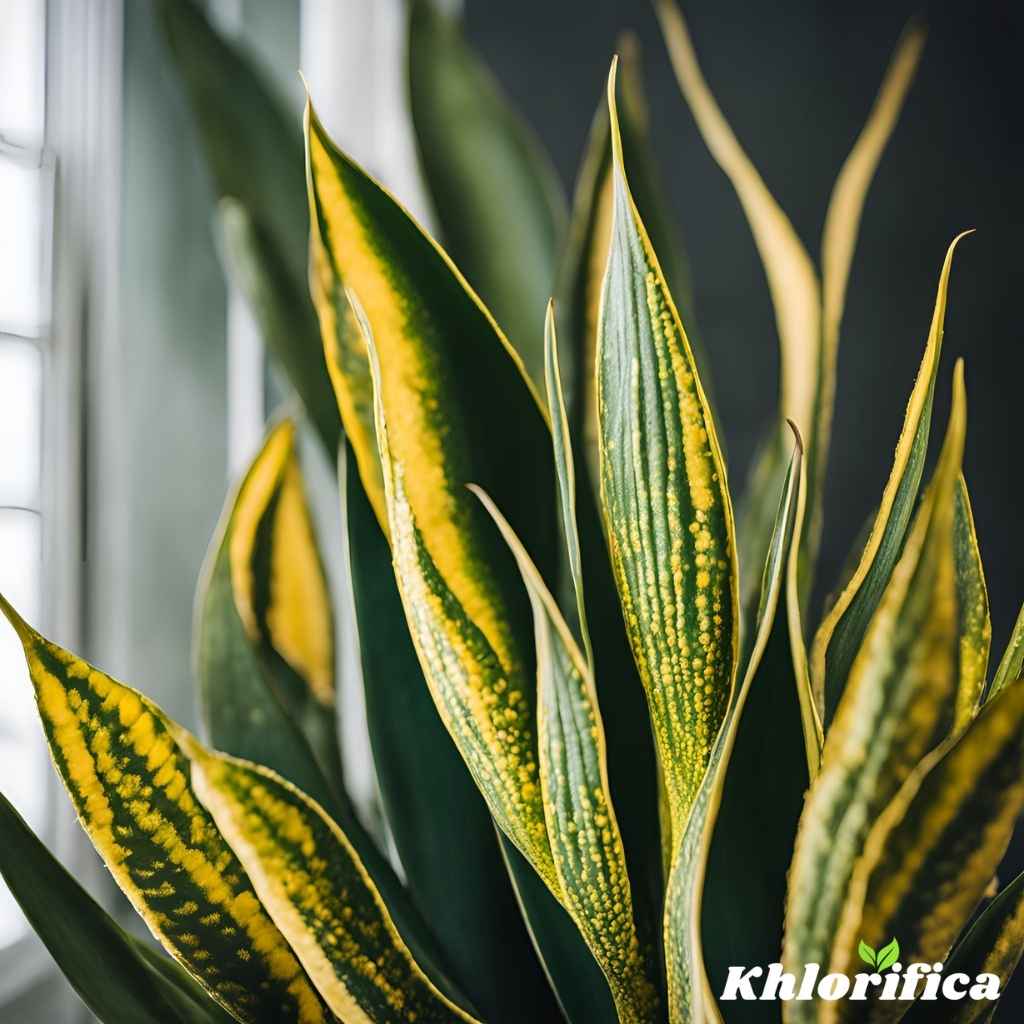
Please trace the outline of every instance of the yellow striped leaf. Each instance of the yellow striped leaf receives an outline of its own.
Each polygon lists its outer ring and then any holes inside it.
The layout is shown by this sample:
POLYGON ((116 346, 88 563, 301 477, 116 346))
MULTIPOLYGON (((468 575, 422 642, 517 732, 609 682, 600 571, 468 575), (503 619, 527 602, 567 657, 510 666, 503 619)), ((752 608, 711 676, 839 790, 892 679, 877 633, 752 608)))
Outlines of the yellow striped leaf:
POLYGON ((66 786, 81 823, 119 886, 166 950, 196 978, 216 1001, 244 1022, 328 1022, 330 1015, 285 939, 259 901, 243 867, 198 798, 190 781, 191 759, 181 744, 179 729, 151 701, 38 635, 1 596, 0 609, 13 625, 23 645, 41 719, 54 762, 66 786))
POLYGON ((392 1022, 472 1022, 476 1019, 443 995, 428 979, 401 938, 382 899, 356 850, 325 809, 268 768, 210 751, 183 733, 181 741, 192 760, 192 782, 197 794, 244 867, 260 900, 281 930, 331 1011, 346 1024, 388 1024, 392 1022))
POLYGON ((1024 607, 1022 607, 1015 624, 1009 640, 993 679, 987 699, 991 699, 1006 686, 1024 676, 1024 607))
MULTIPOLYGON (((904 962, 943 962, 956 938, 977 908, 1005 853, 1024 802, 1024 686, 1013 685, 991 702, 960 736, 949 741, 923 760, 872 827, 855 870, 832 951, 830 971, 854 973, 859 959, 855 946, 860 937, 876 947, 892 935, 898 936, 904 962)), ((866 1020, 881 1022, 898 1020, 906 1009, 897 1003, 871 1002, 823 1007, 820 1022, 866 1020)))
MULTIPOLYGON (((945 963, 944 974, 962 973, 974 978, 983 973, 994 974, 1000 981, 1002 991, 1013 975, 1024 953, 1024 874, 1020 874, 1002 890, 978 917, 954 948, 945 963)), ((985 1001, 968 1000, 950 1001, 942 999, 941 1004, 945 1024, 976 1024, 991 1019, 992 1004, 985 1001)), ((928 1024, 929 1016, 934 1019, 937 1005, 917 1002, 904 1019, 909 1024, 928 1024)))
POLYGON ((201 576, 197 599, 196 648, 200 698, 204 722, 215 745, 237 756, 259 759, 332 808, 344 796, 334 703, 334 625, 330 600, 297 459, 295 425, 287 418, 274 425, 237 489, 228 500, 201 576))
POLYGON ((612 234, 598 329, 598 411, 600 427, 601 499, 613 568, 627 629, 648 700, 667 803, 670 850, 678 843, 730 699, 737 662, 737 572, 732 510, 720 448, 686 335, 627 184, 617 120, 614 62, 608 84, 614 156, 614 204, 612 234))
POLYGON ((943 264, 927 344, 908 404, 891 471, 872 527, 855 572, 820 625, 811 648, 811 678, 826 721, 830 720, 845 686, 854 660, 902 549, 916 501, 928 446, 935 381, 941 352, 950 270, 955 249, 963 234, 950 244, 943 264))
MULTIPOLYGON (((856 861, 873 820, 884 810, 921 758, 936 745, 951 727, 958 669, 954 542, 955 495, 963 451, 966 417, 962 364, 958 364, 954 379, 954 399, 946 438, 933 480, 915 518, 903 550, 864 637, 833 724, 827 734, 821 768, 805 802, 789 877, 783 959, 787 969, 828 960, 856 861)), ((786 1007, 786 1024, 816 1020, 813 1004, 793 1002, 786 1007)))
POLYGON ((554 600, 514 532, 488 496, 475 486, 473 490, 491 515, 516 558, 532 605, 537 653, 539 758, 542 798, 561 902, 576 924, 608 980, 621 1021, 642 1024, 656 1013, 657 999, 637 933, 625 854, 609 788, 604 730, 591 667, 575 643, 554 600))
POLYGON ((702 910, 705 878, 717 816, 722 800, 730 759, 736 743, 739 725, 751 686, 756 682, 762 658, 775 629, 788 637, 788 620, 778 604, 785 599, 785 581, 787 572, 795 576, 794 544, 799 540, 798 506, 802 475, 801 471, 802 451, 799 440, 791 460, 764 567, 753 649, 740 686, 731 702, 683 835, 674 857, 668 883, 665 914, 665 942, 671 1024, 696 1024, 721 1020, 705 973, 702 937, 702 910))
MULTIPOLYGON (((834 400, 836 356, 846 288, 865 198, 883 151, 895 125, 919 59, 924 37, 923 28, 913 23, 901 39, 866 124, 842 168, 831 197, 822 241, 823 287, 808 253, 736 138, 703 78, 688 30, 675 0, 657 0, 656 9, 679 84, 711 153, 731 181, 747 217, 764 266, 775 311, 781 358, 780 417, 755 459, 740 519, 741 564, 762 565, 775 502, 787 467, 785 417, 795 421, 807 442, 807 528, 803 531, 799 587, 802 607, 806 607, 820 540, 822 496, 834 400)), ((749 609, 758 592, 756 576, 743 581, 743 607, 749 609)))
POLYGON ((961 474, 957 484, 954 531, 959 628, 959 680, 956 699, 955 729, 962 729, 973 718, 980 706, 986 683, 991 640, 991 626, 987 589, 966 481, 961 474))

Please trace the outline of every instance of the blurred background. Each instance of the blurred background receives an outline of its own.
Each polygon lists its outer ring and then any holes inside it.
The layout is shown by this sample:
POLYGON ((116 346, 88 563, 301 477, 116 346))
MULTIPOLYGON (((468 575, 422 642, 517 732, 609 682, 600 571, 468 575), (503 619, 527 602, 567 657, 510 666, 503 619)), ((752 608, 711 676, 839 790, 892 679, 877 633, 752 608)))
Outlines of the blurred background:
MULTIPOLYGON (((189 639, 196 576, 230 480, 252 454, 276 391, 246 305, 224 281, 213 228, 214 194, 191 115, 149 0, 0 0, 0 587, 43 631, 145 691, 185 724, 194 720, 189 639)), ((823 548, 816 603, 833 584, 857 532, 879 500, 928 328, 939 266, 950 239, 963 228, 979 229, 957 252, 935 422, 945 420, 953 359, 966 357, 970 416, 966 469, 991 597, 994 657, 998 657, 1024 595, 1020 462, 1021 323, 1024 144, 1020 99, 1021 9, 1016 3, 983 0, 974 4, 932 5, 926 12, 929 35, 920 71, 868 198, 844 318, 823 548)), ((732 188, 708 154, 677 89, 652 13, 638 0, 464 0, 467 35, 546 146, 567 192, 571 189, 619 32, 633 27, 641 42, 654 145, 693 276, 695 317, 711 361, 734 487, 743 481, 754 447, 776 407, 778 361, 774 319, 760 262, 732 188)), ((814 255, 835 174, 863 123, 897 37, 918 0, 873 4, 804 0, 690 0, 684 5, 706 76, 739 138, 814 255)), ((300 115, 300 66, 327 125, 339 142, 430 223, 407 114, 402 0, 207 0, 205 8, 218 26, 255 54, 300 115)), ((76 875, 112 908, 118 905, 93 853, 74 826, 46 760, 14 636, 0 627, 0 787, 76 875)), ((0 1022, 85 1021, 86 1017, 0 885, 0 1022)), ((356 707, 351 717, 356 786, 369 784, 356 707)), ((1005 877, 1024 867, 1024 848, 1009 856, 1005 877)))

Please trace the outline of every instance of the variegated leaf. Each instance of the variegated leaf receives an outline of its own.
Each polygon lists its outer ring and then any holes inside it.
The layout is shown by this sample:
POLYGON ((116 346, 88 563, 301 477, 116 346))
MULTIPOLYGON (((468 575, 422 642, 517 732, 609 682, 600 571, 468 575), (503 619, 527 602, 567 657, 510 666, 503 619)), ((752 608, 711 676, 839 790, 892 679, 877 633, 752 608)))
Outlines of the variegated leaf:
MULTIPOLYGON (((819 281, 810 256, 733 133, 703 78, 685 22, 675 0, 657 0, 656 8, 679 84, 711 153, 731 181, 747 217, 764 266, 775 311, 781 354, 780 419, 756 455, 740 518, 741 565, 762 565, 774 504, 787 466, 783 416, 796 422, 806 440, 808 481, 807 516, 800 557, 800 609, 806 609, 820 541, 824 476, 834 401, 836 357, 846 287, 865 198, 886 143, 891 135, 918 62, 924 39, 923 28, 913 23, 901 39, 866 124, 840 172, 829 205, 822 244, 823 286, 819 281)), ((743 608, 750 608, 758 590, 756 576, 743 581, 743 608)))
POLYGON ((828 723, 847 684, 853 662, 902 550, 916 502, 928 446, 935 381, 941 352, 949 279, 953 255, 962 234, 949 246, 941 272, 932 320, 924 354, 908 404, 892 467, 875 520, 856 570, 816 633, 811 651, 811 678, 828 723))
POLYGON ((192 786, 245 869, 262 904, 288 940, 316 988, 337 1018, 352 1024, 385 1024, 403 1022, 472 1022, 476 1019, 441 993, 420 968, 399 933, 359 854, 330 815, 318 804, 268 768, 207 750, 181 730, 178 741, 192 760, 192 786))
MULTIPOLYGON (((954 374, 954 398, 946 439, 934 477, 854 661, 850 679, 825 742, 821 768, 805 802, 789 879, 783 958, 787 970, 801 969, 803 964, 828 962, 855 864, 872 823, 887 806, 921 758, 936 746, 952 725, 958 665, 953 528, 966 421, 962 363, 954 374)), ((786 1024, 815 1020, 817 1011, 812 1003, 792 1002, 785 1007, 786 1024)))
POLYGON ((543 309, 553 286, 556 260, 567 220, 565 198, 555 170, 537 138, 506 97, 492 74, 468 45, 457 18, 441 10, 436 0, 415 0, 409 6, 409 86, 410 108, 422 168, 447 250, 483 298, 539 385, 543 377, 543 309))
POLYGON ((986 583, 966 481, 961 474, 957 487, 954 532, 960 646, 959 679, 956 700, 955 729, 962 729, 973 718, 981 704, 986 682, 991 640, 991 624, 986 583))
POLYGON ((762 657, 776 628, 788 637, 788 624, 784 609, 786 574, 797 570, 791 548, 799 539, 798 513, 802 452, 798 441, 787 475, 765 563, 752 652, 742 682, 730 704, 682 838, 674 856, 666 895, 665 942, 671 1024, 700 1024, 721 1019, 705 973, 702 938, 702 910, 705 879, 714 831, 741 719, 751 686, 756 684, 762 657))
POLYGON ((232 1024, 236 1018, 208 996, 205 990, 177 963, 127 934, 58 862, 0 793, 0 874, 31 924, 78 995, 101 1024, 232 1024))
POLYGON ((297 457, 295 424, 283 418, 270 431, 236 491, 228 500, 202 576, 197 603, 196 639, 199 682, 204 721, 215 744, 236 756, 259 758, 327 806, 344 798, 335 709, 333 612, 297 457))
POLYGON ((486 494, 474 486, 473 491, 488 510, 514 554, 530 598, 534 619, 538 681, 537 721, 541 788, 547 827, 561 901, 576 924, 606 976, 622 1023, 642 1024, 656 1013, 657 998, 637 933, 626 860, 608 782, 604 732, 591 666, 577 647, 552 596, 510 526, 486 494))
POLYGON ((993 679, 987 699, 991 699, 1007 685, 1021 678, 1024 674, 1024 607, 1022 607, 1017 619, 1010 637, 993 679))
POLYGON ((191 759, 180 743, 177 727, 149 700, 39 635, 0 596, 0 609, 13 625, 23 645, 41 719, 54 762, 66 786, 81 823, 118 885, 164 947, 199 981, 210 995, 242 1022, 296 1021, 319 1024, 330 1020, 329 1013, 288 944, 260 902, 242 866, 198 798, 190 781, 191 759))
MULTIPOLYGON (((863 935, 867 941, 884 941, 884 936, 899 935, 904 962, 941 963, 979 904, 1006 851, 1024 801, 1024 686, 1013 685, 988 705, 963 733, 945 743, 922 761, 872 827, 853 875, 831 953, 830 972, 856 972, 856 938, 863 935)), ((907 1008, 896 1002, 868 1002, 823 1005, 818 1020, 823 1024, 839 1021, 891 1022, 900 1019, 907 1008)))
POLYGON ((680 839, 733 690, 737 657, 737 573, 732 511, 722 457, 686 336, 654 252, 628 188, 616 112, 614 63, 608 88, 614 158, 612 235, 598 327, 598 403, 602 507, 614 573, 627 629, 647 697, 667 802, 668 819, 663 826, 672 850, 680 839))

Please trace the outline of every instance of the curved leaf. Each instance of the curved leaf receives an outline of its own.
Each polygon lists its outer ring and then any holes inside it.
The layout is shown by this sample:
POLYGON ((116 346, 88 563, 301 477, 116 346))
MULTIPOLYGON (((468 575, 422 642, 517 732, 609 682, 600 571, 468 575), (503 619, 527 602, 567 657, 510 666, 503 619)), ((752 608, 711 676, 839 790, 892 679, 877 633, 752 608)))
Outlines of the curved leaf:
POLYGON ((243 865, 260 900, 280 928, 332 1012, 341 1020, 355 1024, 385 1024, 409 1021, 444 1022, 476 1020, 441 993, 427 978, 400 936, 384 902, 355 848, 324 809, 270 769, 206 750, 183 732, 180 741, 192 760, 192 782, 199 797, 243 865))
POLYGON ((32 925, 81 999, 102 1024, 230 1024, 237 1019, 212 1000, 184 969, 162 956, 162 970, 153 967, 149 950, 122 930, 114 921, 61 866, 35 836, 8 801, 0 793, 0 873, 32 925))
MULTIPOLYGON (((953 522, 966 423, 962 364, 958 364, 954 379, 954 399, 945 443, 932 481, 855 660, 848 685, 826 739, 820 771, 806 799, 789 876, 783 961, 789 971, 799 964, 827 962, 858 857, 873 821, 888 805, 917 763, 950 730, 958 671, 953 522)), ((786 1006, 786 1024, 818 1019, 811 1003, 794 1002, 786 1006)))
MULTIPOLYGON (((523 923, 487 808, 442 722, 425 681, 409 633, 391 565, 391 552, 360 482, 354 459, 350 455, 338 477, 344 481, 344 510, 368 724, 376 774, 389 826, 411 893, 446 952, 456 979, 486 1020, 499 1024, 559 1019, 559 1012, 523 923)), ((580 939, 581 956, 593 961, 580 939)), ((574 983, 581 972, 574 968, 569 974, 574 983)))
MULTIPOLYGON (((853 971, 853 938, 862 933, 868 940, 895 933, 899 935, 907 962, 941 962, 979 904, 1008 846, 1017 817, 1024 806, 1024 687, 1011 686, 970 723, 965 732, 934 751, 918 766, 871 829, 855 870, 832 950, 830 971, 853 971)), ((844 1007, 842 1020, 895 1021, 907 1008, 898 1004, 872 1001, 844 1007)), ((819 1020, 839 1020, 839 1014, 824 1014, 819 1020)), ((878 970, 884 970, 880 954, 878 970)))
POLYGON ((1024 607, 1022 607, 992 682, 987 699, 991 699, 1006 686, 1024 676, 1024 607))
POLYGON ((954 531, 959 628, 960 659, 959 680, 956 699, 955 729, 961 729, 973 718, 981 704, 986 682, 991 639, 991 624, 986 583, 967 486, 962 474, 957 483, 954 531))
POLYGON ((949 278, 953 255, 962 233, 950 245, 942 268, 928 340, 914 387, 909 400, 890 475, 884 489, 879 509, 856 571, 819 627, 811 649, 811 677, 829 721, 835 711, 855 658, 904 545, 916 501, 928 446, 935 381, 941 351, 949 278))
POLYGON ((13 625, 23 645, 41 719, 53 759, 77 811, 80 822, 119 886, 159 941, 221 1005, 243 1022, 327 1022, 330 1016, 286 941, 258 900, 242 866, 197 798, 189 779, 191 766, 188 754, 179 744, 177 727, 149 700, 40 636, 0 596, 0 609, 13 625))
POLYGON ((522 357, 533 379, 539 383, 543 374, 542 319, 544 307, 553 287, 556 259, 566 221, 565 200, 557 176, 539 142, 503 94, 495 78, 467 44, 457 19, 441 12, 434 0, 413 0, 409 17, 409 93, 411 114, 424 176, 437 214, 446 248, 487 304, 522 357))
POLYGON ((615 578, 627 628, 648 701, 669 813, 666 825, 673 850, 680 839, 732 692, 737 660, 737 569, 731 504, 720 450, 689 346, 655 254, 628 189, 615 107, 615 63, 607 86, 614 153, 614 204, 612 234, 598 329, 598 391, 602 506, 615 578))
POLYGON ((657 999, 637 933, 625 855, 608 784, 604 731, 591 668, 577 647, 551 595, 509 524, 482 489, 470 486, 495 521, 519 566, 533 609, 538 671, 538 729, 541 790, 560 898, 608 979, 620 1020, 640 1024, 655 1014, 657 999))
MULTIPOLYGON (((732 132, 703 78, 686 25, 675 0, 657 0, 656 9, 679 84, 711 153, 731 181, 747 217, 764 266, 775 311, 781 354, 780 418, 755 457, 741 515, 739 532, 742 564, 762 565, 774 503, 786 469, 784 417, 795 420, 807 442, 807 522, 802 541, 799 582, 801 610, 806 609, 820 540, 824 477, 834 401, 835 373, 840 324, 851 262, 866 194, 913 77, 923 44, 923 29, 915 23, 903 34, 866 124, 840 172, 829 205, 822 242, 823 288, 807 251, 732 132)), ((743 608, 749 608, 756 593, 756 578, 743 581, 743 608)))
POLYGON ((777 629, 789 639, 786 617, 778 614, 780 598, 784 599, 784 581, 794 541, 798 542, 798 503, 801 480, 802 449, 797 442, 780 502, 763 574, 754 647, 741 685, 730 704, 684 833, 673 860, 666 899, 665 927, 670 1019, 674 1024, 702 1024, 707 1019, 720 1020, 714 997, 706 978, 702 942, 702 905, 711 844, 744 709, 770 640, 777 629))
POLYGON ((286 370, 332 460, 340 434, 334 400, 324 370, 323 347, 318 340, 306 286, 308 254, 308 211, 303 197, 302 140, 297 121, 248 53, 221 37, 194 0, 159 0, 157 7, 164 33, 188 94, 218 197, 231 201, 221 210, 228 268, 248 298, 259 321, 264 342, 286 370))
POLYGON ((196 636, 197 671, 203 718, 215 745, 238 756, 260 759, 328 807, 344 797, 335 715, 334 626, 331 601, 314 533, 296 452, 295 423, 284 418, 271 429, 235 493, 228 500, 202 574, 197 599, 196 636))
MULTIPOLYGON (((307 120, 310 195, 316 222, 314 241, 322 266, 348 287, 365 312, 364 341, 373 346, 378 447, 387 507, 376 510, 389 527, 396 577, 420 662, 441 716, 487 801, 493 817, 551 886, 555 883, 539 788, 529 607, 514 562, 486 514, 464 485, 476 481, 498 501, 542 570, 551 578, 557 559, 549 506, 555 493, 549 429, 519 360, 488 313, 445 255, 393 199, 336 149, 310 111, 307 120)), ((360 466, 370 455, 352 442, 360 466)))

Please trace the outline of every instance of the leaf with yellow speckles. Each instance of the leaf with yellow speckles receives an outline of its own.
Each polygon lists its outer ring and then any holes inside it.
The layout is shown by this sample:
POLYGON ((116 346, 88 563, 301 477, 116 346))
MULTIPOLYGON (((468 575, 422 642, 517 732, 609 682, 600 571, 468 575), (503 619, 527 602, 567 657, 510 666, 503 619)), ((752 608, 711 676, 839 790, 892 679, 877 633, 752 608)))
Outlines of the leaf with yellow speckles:
POLYGON ((928 447, 934 391, 942 345, 949 279, 955 247, 963 236, 959 235, 950 245, 942 267, 927 344, 908 404, 891 471, 872 527, 855 572, 820 625, 811 647, 810 676, 826 722, 830 722, 846 685, 855 658, 902 550, 916 502, 928 447))
MULTIPOLYGON (((946 977, 958 972, 974 978, 983 973, 993 973, 1000 981, 1000 989, 1004 990, 1024 955, 1024 872, 1001 890, 978 917, 945 960, 944 973, 946 977)), ((991 1006, 987 1001, 969 1000, 946 1000, 940 995, 944 1024, 979 1024, 990 1019, 991 1006)), ((930 1024, 935 1018, 937 1005, 918 1001, 903 1019, 908 1024, 930 1024)))
POLYGON ((954 535, 958 605, 960 655, 959 679, 956 700, 955 729, 963 729, 980 707, 986 682, 991 640, 991 625, 986 583, 966 481, 961 474, 957 484, 954 535))
POLYGON ((82 825, 119 886, 159 941, 221 1005, 246 1024, 292 1021, 313 1024, 330 1021, 330 1015, 286 941, 260 903, 241 864, 198 799, 190 781, 191 761, 179 742, 181 731, 154 703, 36 633, 0 595, 0 609, 15 628, 23 646, 39 712, 54 763, 65 784, 82 825))
POLYGON ((59 864, 0 793, 0 874, 36 931, 81 999, 102 1024, 230 1024, 236 1019, 211 999, 183 968, 126 933, 59 864))
POLYGON ((513 109, 494 76, 467 43, 458 18, 441 9, 436 0, 416 0, 409 4, 408 65, 410 111, 423 173, 447 250, 489 306, 537 383, 543 376, 543 310, 553 286, 555 265, 567 217, 562 186, 546 152, 518 112, 513 109))
POLYGON ((597 362, 600 441, 601 500, 613 570, 627 628, 647 698, 667 801, 669 851, 678 845, 731 697, 737 665, 738 620, 736 555, 731 502, 718 441, 684 330, 654 252, 628 188, 616 116, 615 64, 608 85, 614 155, 612 237, 599 317, 597 362))
POLYGON ((993 678, 987 700, 994 696, 1010 683, 1024 677, 1024 607, 1022 607, 1017 619, 1003 655, 993 678))
POLYGON ((190 102, 215 189, 219 197, 226 267, 251 305, 267 347, 287 373, 331 459, 335 456, 341 431, 306 282, 308 257, 308 212, 303 198, 302 139, 296 117, 246 50, 218 32, 196 0, 161 0, 153 6, 190 102))
MULTIPOLYGON (((538 784, 529 603, 511 555, 466 484, 479 483, 498 501, 547 578, 555 576, 557 537, 550 512, 556 495, 548 423, 519 360, 489 314, 444 253, 386 192, 334 146, 310 109, 307 113, 308 175, 314 222, 314 263, 327 278, 325 292, 344 282, 364 313, 364 341, 376 349, 377 456, 349 435, 365 484, 367 463, 383 465, 385 506, 374 506, 389 532, 396 575, 414 643, 439 712, 499 824, 549 882, 554 880, 538 784)), ((345 381, 334 365, 334 379, 347 428, 345 381)))
POLYGON ((296 427, 287 417, 272 427, 236 491, 229 497, 202 575, 197 601, 196 646, 198 676, 204 722, 217 748, 239 756, 260 759, 327 806, 344 798, 334 696, 334 624, 330 598, 306 499, 296 448, 296 427))
MULTIPOLYGON (((954 373, 953 402, 945 442, 932 480, 858 652, 834 722, 827 735, 820 770, 805 802, 790 871, 783 956, 787 971, 805 963, 829 963, 834 937, 849 893, 854 869, 873 822, 886 808, 923 757, 936 747, 952 728, 959 662, 954 531, 956 495, 966 428, 966 405, 961 362, 954 373)), ((787 1007, 787 1024, 816 1020, 816 1008, 809 1003, 793 1003, 787 1007)))
MULTIPOLYGON (((590 664, 577 647, 550 592, 506 520, 482 490, 472 488, 492 516, 516 558, 533 609, 538 675, 538 729, 541 791, 560 898, 607 977, 622 1022, 643 1023, 656 1013, 657 997, 636 927, 626 859, 608 784, 604 731, 590 664)), ((580 616, 586 636, 585 616, 580 616)))
MULTIPOLYGON (((558 277, 560 345, 571 431, 584 455, 580 464, 595 492, 599 481, 596 376, 597 326, 602 284, 610 241, 613 190, 611 133, 606 97, 603 91, 591 128, 575 189, 569 235, 558 277)), ((630 172, 630 190, 660 262, 667 284, 683 319, 706 394, 710 398, 708 360, 695 333, 694 305, 688 263, 679 240, 652 149, 638 38, 628 31, 618 40, 619 125, 624 161, 630 172)))
MULTIPOLYGON (((730 703, 682 837, 677 846, 669 876, 665 914, 665 942, 670 1021, 674 1024, 697 1024, 717 1019, 714 997, 706 981, 702 935, 702 905, 711 847, 732 756, 751 686, 767 685, 774 680, 758 678, 763 656, 773 635, 780 632, 788 648, 788 623, 785 611, 787 574, 795 576, 795 548, 799 542, 798 510, 802 477, 802 450, 798 442, 790 463, 778 509, 762 577, 762 586, 752 650, 741 685, 730 703)), ((795 687, 790 697, 797 697, 795 687)))
MULTIPOLYGON (((795 421, 807 443, 808 490, 800 562, 800 610, 805 611, 820 541, 824 476, 833 411, 839 331, 852 258, 866 196, 883 151, 892 132, 917 67, 925 36, 921 24, 911 23, 899 43, 866 124, 842 168, 831 196, 822 242, 822 281, 789 219, 772 196, 725 119, 703 77, 688 30, 676 0, 657 0, 655 7, 680 86, 710 152, 731 181, 747 217, 764 266, 775 311, 781 354, 781 389, 778 419, 755 457, 739 521, 741 565, 759 567, 763 562, 776 500, 787 467, 786 418, 795 421)), ((743 579, 743 608, 750 611, 757 596, 758 579, 752 573, 743 579)))
MULTIPOLYGON (((856 866, 832 947, 829 972, 855 972, 856 944, 859 935, 870 943, 883 941, 886 935, 898 935, 904 962, 940 963, 976 910, 1005 853, 1024 802, 1024 686, 1012 685, 987 705, 962 734, 946 742, 920 763, 882 814, 873 823, 856 866)), ((845 1021, 869 1020, 881 1024, 899 1019, 905 1009, 894 1003, 870 1002, 847 1006, 840 1018, 845 1021)), ((827 1014, 817 1019, 823 1022, 841 1019, 827 1014)))
POLYGON ((472 1022, 476 1019, 448 999, 431 983, 406 946, 355 847, 323 808, 268 768, 207 750, 188 738, 184 743, 192 760, 192 780, 196 793, 241 861, 259 897, 335 1016, 349 1024, 472 1022))

